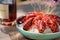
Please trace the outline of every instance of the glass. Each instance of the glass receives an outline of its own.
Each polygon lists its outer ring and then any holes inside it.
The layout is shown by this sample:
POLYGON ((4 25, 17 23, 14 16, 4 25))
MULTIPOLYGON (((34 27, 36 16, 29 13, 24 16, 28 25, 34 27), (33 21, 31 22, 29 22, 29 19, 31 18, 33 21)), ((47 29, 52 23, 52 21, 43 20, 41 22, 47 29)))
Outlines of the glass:
POLYGON ((15 21, 16 17, 16 0, 1 0, 0 7, 0 19, 2 20, 2 24, 6 24, 4 23, 8 24, 11 24, 11 22, 15 21))
POLYGON ((0 31, 4 32, 5 34, 6 30, 7 29, 12 26, 15 26, 14 22, 16 19, 16 0, 0 0, 0 25, 2 25, 0 29, 0 31))

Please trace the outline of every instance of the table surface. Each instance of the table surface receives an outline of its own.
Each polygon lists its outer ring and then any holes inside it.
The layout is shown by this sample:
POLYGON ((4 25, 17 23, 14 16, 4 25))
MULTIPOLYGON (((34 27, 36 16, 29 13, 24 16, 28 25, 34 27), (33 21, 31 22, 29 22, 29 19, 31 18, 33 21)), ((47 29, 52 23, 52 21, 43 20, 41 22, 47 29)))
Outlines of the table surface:
POLYGON ((16 27, 11 27, 7 28, 3 25, 0 25, 0 40, 30 40, 26 38, 16 30, 16 27))
POLYGON ((3 32, 2 32, 1 28, 2 30, 3 26, 4 25, 0 25, 0 40, 11 40, 9 35, 3 32))
MULTIPOLYGON (((1 30, 0 31, 0 40, 31 40, 33 39, 28 39, 26 38, 20 33, 16 30, 16 27, 11 27, 3 29, 5 30, 5 32, 1 30)), ((56 40, 60 40, 60 38, 56 38, 58 39, 54 39, 56 40)), ((0 30, 1 28, 1 27, 4 25, 0 25, 0 30)))

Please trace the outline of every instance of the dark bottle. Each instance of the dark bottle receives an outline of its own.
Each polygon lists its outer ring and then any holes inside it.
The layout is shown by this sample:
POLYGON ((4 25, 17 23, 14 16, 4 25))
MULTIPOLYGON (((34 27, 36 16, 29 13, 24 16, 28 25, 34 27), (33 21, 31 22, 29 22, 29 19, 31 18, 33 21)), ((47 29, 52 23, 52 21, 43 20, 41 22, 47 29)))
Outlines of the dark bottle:
POLYGON ((16 0, 0 0, 0 20, 2 20, 2 24, 10 25, 12 21, 13 22, 16 18, 16 0))
POLYGON ((10 21, 14 21, 16 18, 16 2, 12 4, 9 4, 9 17, 10 21))

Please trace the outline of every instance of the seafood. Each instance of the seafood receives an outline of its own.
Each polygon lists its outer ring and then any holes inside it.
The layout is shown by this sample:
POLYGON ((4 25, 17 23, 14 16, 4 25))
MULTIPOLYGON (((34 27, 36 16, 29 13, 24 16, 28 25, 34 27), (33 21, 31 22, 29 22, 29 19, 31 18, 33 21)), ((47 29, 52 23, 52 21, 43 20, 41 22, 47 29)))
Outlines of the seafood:
POLYGON ((44 14, 41 12, 31 12, 21 20, 23 21, 22 25, 23 23, 23 28, 24 30, 28 30, 34 27, 33 26, 34 24, 36 29, 37 29, 39 33, 42 33, 46 30, 47 26, 50 28, 53 33, 60 31, 59 30, 60 21, 60 17, 55 15, 49 14, 44 14))

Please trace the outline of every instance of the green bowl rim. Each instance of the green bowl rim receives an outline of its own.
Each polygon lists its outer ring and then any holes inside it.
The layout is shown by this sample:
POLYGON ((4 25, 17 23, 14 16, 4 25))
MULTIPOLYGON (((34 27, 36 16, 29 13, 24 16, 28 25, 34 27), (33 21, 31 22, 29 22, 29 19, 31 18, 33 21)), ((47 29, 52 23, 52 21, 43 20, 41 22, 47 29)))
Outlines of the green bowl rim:
POLYGON ((16 27, 16 28, 25 32, 36 34, 45 35, 51 35, 60 34, 60 32, 52 33, 44 33, 46 34, 40 33, 36 33, 23 30, 21 26, 21 28, 17 26, 16 27))

